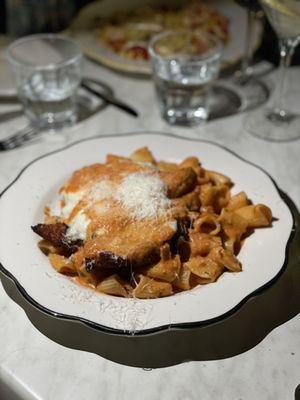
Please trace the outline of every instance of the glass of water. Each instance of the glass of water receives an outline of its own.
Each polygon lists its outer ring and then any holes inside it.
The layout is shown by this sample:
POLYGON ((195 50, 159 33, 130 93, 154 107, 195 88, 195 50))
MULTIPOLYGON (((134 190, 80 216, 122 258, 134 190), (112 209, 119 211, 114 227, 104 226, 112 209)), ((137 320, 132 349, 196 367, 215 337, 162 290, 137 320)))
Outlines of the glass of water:
POLYGON ((80 83, 81 77, 81 66, 82 54, 78 45, 70 39, 54 34, 38 34, 28 36, 17 40, 10 45, 7 51, 7 58, 15 73, 17 85, 18 94, 26 115, 29 119, 32 125, 40 129, 56 129, 75 122, 76 120, 76 91, 80 83))
POLYGON ((162 116, 168 123, 186 126, 195 126, 206 121, 209 115, 209 100, 211 83, 218 77, 220 66, 220 60, 222 47, 218 39, 202 32, 179 30, 181 31, 170 31, 164 32, 153 37, 149 46, 149 52, 151 57, 154 81, 158 100, 162 116))

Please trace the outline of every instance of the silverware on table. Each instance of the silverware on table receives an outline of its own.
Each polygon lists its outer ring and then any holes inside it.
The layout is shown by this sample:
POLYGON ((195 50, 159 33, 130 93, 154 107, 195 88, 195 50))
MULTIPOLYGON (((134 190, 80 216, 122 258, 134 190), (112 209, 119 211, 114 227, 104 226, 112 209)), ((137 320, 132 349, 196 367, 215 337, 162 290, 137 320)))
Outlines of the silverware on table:
POLYGON ((5 139, 1 140, 0 141, 0 151, 5 151, 14 149, 18 148, 22 146, 28 141, 32 139, 37 136, 40 132, 40 131, 30 126, 25 127, 19 130, 14 134, 5 139))
MULTIPOLYGON (((112 89, 106 84, 96 79, 86 78, 82 79, 81 87, 83 88, 88 92, 99 98, 108 104, 112 105, 122 110, 135 117, 139 116, 138 112, 132 107, 115 97, 112 89)), ((0 104, 19 104, 19 98, 15 95, 0 95, 0 104)), ((21 115, 23 111, 19 110, 8 112, 3 114, 3 117, 0 113, 0 123, 5 121, 21 115), (1 121, 1 117, 3 118, 1 121)))
POLYGON ((107 85, 105 85, 100 81, 93 79, 88 78, 84 78, 82 81, 81 86, 89 92, 94 95, 100 98, 109 104, 114 106, 122 110, 135 117, 139 116, 138 112, 133 108, 127 104, 120 100, 115 97, 112 90, 107 90, 107 85))
MULTIPOLYGON (((36 128, 29 126, 20 129, 10 136, 0 141, 0 152, 16 149, 21 147, 35 138, 42 132, 36 128)), ((108 103, 103 99, 102 102, 97 101, 96 105, 89 95, 90 91, 85 90, 85 94, 80 92, 77 99, 78 107, 78 122, 82 121, 86 119, 105 108, 108 103)), ((12 119, 23 115, 23 109, 19 108, 9 111, 0 113, 0 123, 6 122, 12 119)), ((20 105, 20 101, 16 94, 2 94, 0 97, 0 104, 8 105, 13 104, 20 105)), ((106 93, 113 93, 109 86, 101 82, 102 89, 106 93)), ((99 81, 98 85, 100 85, 99 81)))

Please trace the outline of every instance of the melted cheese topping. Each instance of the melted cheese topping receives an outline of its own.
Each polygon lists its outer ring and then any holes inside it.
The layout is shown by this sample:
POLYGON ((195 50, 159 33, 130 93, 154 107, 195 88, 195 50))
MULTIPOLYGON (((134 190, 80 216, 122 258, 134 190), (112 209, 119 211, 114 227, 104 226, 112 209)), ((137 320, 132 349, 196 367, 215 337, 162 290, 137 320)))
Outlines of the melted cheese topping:
POLYGON ((84 196, 85 195, 85 191, 77 191, 75 192, 62 192, 63 199, 64 205, 61 210, 61 216, 65 218, 69 217, 71 213, 74 208, 84 196))
POLYGON ((55 217, 60 217, 62 213, 62 200, 60 199, 55 199, 48 205, 49 209, 51 215, 55 217))
POLYGON ((72 240, 81 239, 79 240, 84 240, 86 239, 86 235, 88 224, 89 226, 90 221, 83 212, 79 212, 72 220, 69 224, 69 227, 67 231, 66 236, 72 240))
MULTIPOLYGON (((169 237, 176 229, 176 222, 169 211, 172 205, 171 200, 167 198, 165 185, 158 175, 157 171, 147 166, 142 166, 130 161, 124 161, 101 165, 95 164, 77 171, 73 175, 60 191, 61 197, 61 208, 55 208, 55 215, 68 225, 67 236, 73 240, 80 239, 84 241, 89 240, 93 237, 102 237, 109 234, 111 242, 113 236, 123 234, 129 225, 133 227, 139 222, 155 230, 161 227, 161 235, 169 237)), ((149 230, 145 229, 144 235, 149 234, 149 230)), ((130 230, 130 237, 134 236, 130 230)), ((142 238, 137 238, 139 242, 142 238)))

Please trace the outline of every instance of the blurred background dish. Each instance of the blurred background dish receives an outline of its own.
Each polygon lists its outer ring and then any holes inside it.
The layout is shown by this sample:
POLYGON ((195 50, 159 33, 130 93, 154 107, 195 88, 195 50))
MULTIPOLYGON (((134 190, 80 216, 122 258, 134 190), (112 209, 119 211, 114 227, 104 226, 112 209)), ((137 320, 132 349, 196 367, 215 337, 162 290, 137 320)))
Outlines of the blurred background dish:
MULTIPOLYGON (((101 19, 111 16, 118 12, 136 10, 140 5, 139 0, 133 0, 125 3, 118 0, 105 0, 94 2, 88 5, 80 11, 68 29, 68 34, 78 41, 86 55, 95 60, 107 66, 123 72, 151 75, 151 67, 149 61, 137 60, 131 60, 116 53, 103 44, 95 34, 95 29, 100 28, 100 23, 101 19)), ((222 15, 227 18, 229 22, 229 39, 224 48, 222 62, 222 68, 226 67, 239 61, 243 57, 246 37, 247 13, 248 12, 230 0, 213 0, 205 3, 222 15)), ((172 1, 170 0, 144 0, 143 6, 179 6, 186 3, 181 0, 172 1)), ((260 45, 263 31, 262 21, 256 19, 255 24, 253 46, 253 50, 257 49, 260 45)))

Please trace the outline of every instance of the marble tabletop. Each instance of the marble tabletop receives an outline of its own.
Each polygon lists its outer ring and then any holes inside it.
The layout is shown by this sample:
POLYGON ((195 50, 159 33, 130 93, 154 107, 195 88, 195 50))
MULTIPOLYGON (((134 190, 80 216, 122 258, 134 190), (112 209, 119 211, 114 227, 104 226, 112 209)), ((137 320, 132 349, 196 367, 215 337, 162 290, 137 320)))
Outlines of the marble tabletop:
MULTIPOLYGON (((10 300, 0 284, 0 400, 79 400, 84 399, 129 400, 199 400, 251 400, 255 399, 270 400, 289 400, 294 398, 294 391, 300 383, 300 315, 275 329, 256 347, 240 355, 224 360, 204 362, 191 362, 163 369, 145 370, 119 365, 95 355, 62 347, 44 336, 32 326, 22 309, 10 300)), ((65 130, 60 136, 43 138, 37 143, 10 152, 0 153, 0 191, 14 178, 23 166, 38 156, 82 138, 113 133, 123 134, 134 131, 163 131, 188 137, 207 139, 222 144, 247 159, 261 166, 272 175, 282 190, 288 193, 300 209, 300 141, 279 144, 266 142, 250 136, 243 128, 244 114, 211 122, 204 126, 193 129, 171 127, 161 120, 155 100, 152 82, 146 79, 137 79, 123 76, 90 62, 85 62, 85 74, 108 82, 115 90, 118 96, 128 102, 140 112, 140 118, 136 119, 112 107, 108 107, 84 122, 65 130)), ((288 76, 290 99, 299 107, 300 93, 300 68, 292 68, 288 76)), ((0 138, 7 136, 25 123, 24 118, 0 125, 0 138)), ((0 87, 9 88, 7 73, 0 69, 0 87)), ((271 79, 276 80, 276 74, 271 79)))

